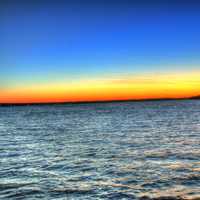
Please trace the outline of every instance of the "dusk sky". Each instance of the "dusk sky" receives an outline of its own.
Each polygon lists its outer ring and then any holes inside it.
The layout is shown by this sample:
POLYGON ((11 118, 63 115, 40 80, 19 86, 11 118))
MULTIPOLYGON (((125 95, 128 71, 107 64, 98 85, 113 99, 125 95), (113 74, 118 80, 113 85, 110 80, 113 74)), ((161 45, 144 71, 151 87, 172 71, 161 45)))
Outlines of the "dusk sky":
POLYGON ((142 1, 111 1, 99 1, 39 1, 1 1, 0 6, 0 103, 47 102, 107 100, 136 99, 177 97, 186 97, 200 94, 200 4, 193 1, 142 1))

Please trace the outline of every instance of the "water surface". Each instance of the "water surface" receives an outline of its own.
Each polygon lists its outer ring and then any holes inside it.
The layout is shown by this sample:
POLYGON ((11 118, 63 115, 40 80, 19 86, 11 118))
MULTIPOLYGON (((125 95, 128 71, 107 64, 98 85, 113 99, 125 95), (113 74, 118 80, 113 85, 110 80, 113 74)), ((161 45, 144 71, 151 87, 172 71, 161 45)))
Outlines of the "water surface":
POLYGON ((196 100, 178 101, 133 102, 55 105, 39 106, 0 107, 0 199, 60 199, 89 199, 137 199, 144 195, 150 198, 164 196, 179 196, 187 198, 200 197, 200 101, 196 100))

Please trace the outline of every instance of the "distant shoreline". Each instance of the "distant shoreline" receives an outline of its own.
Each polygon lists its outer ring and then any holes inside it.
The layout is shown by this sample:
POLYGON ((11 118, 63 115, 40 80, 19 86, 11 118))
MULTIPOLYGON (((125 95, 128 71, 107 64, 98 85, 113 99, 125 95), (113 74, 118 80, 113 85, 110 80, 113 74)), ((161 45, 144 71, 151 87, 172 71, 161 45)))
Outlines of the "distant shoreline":
POLYGON ((129 102, 143 102, 160 101, 164 101, 185 100, 200 100, 200 96, 193 96, 195 97, 181 98, 163 98, 145 99, 136 99, 118 100, 110 100, 100 101, 102 100, 96 101, 83 101, 65 102, 44 102, 26 103, 0 103, 0 107, 9 106, 28 106, 49 105, 57 105, 74 104, 87 104, 104 103, 112 103, 129 102))

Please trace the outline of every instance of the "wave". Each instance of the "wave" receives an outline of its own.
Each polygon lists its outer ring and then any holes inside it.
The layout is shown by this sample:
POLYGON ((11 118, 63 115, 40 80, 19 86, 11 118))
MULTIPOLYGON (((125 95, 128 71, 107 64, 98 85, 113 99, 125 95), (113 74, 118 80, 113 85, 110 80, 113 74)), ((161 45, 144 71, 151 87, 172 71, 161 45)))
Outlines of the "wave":
POLYGON ((144 197, 140 197, 139 200, 200 200, 200 197, 188 198, 181 197, 177 196, 166 196, 156 197, 152 198, 147 196, 142 196, 144 197))
POLYGON ((82 189, 76 188, 78 189, 68 188, 59 188, 51 190, 51 192, 56 193, 72 194, 80 194, 78 195, 91 194, 95 192, 91 189, 82 189))
POLYGON ((29 183, 0 183, 0 190, 15 189, 16 189, 27 186, 34 184, 30 182, 31 183, 27 182, 29 183))

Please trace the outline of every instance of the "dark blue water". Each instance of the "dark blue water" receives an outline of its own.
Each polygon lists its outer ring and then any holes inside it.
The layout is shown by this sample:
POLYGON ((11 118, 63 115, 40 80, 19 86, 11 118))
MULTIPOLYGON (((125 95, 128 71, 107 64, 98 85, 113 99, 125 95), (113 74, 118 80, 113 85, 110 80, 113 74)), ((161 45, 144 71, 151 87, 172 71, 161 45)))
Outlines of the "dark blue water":
POLYGON ((89 199, 137 199, 144 195, 150 198, 164 196, 179 196, 187 198, 200 197, 200 100, 188 100, 186 101, 174 101, 107 103, 70 105, 32 106, 10 107, 0 107, 0 199, 60 199, 89 199))

